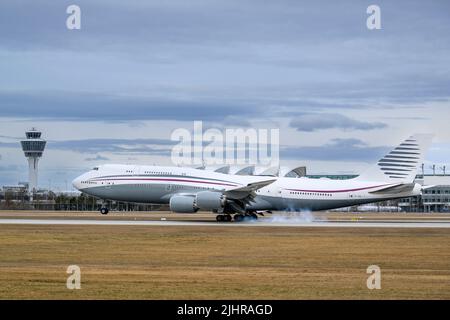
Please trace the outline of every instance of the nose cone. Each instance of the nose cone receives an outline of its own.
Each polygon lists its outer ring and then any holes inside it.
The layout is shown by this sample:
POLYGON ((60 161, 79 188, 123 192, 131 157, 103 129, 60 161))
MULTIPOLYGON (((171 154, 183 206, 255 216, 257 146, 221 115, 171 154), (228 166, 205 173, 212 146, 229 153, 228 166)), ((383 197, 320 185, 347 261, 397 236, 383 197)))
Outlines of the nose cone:
POLYGON ((80 177, 75 178, 72 182, 73 187, 77 189, 77 190, 81 190, 82 188, 81 184, 82 178, 82 176, 78 176, 80 177))

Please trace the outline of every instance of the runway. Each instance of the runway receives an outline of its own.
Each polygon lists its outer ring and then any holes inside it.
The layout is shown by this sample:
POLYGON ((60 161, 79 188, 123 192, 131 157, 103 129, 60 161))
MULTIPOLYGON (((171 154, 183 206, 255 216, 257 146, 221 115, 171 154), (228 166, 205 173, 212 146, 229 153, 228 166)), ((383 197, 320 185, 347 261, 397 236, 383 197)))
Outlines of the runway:
POLYGON ((232 223, 223 223, 200 221, 149 221, 127 220, 100 220, 72 219, 68 220, 64 219, 0 219, 0 224, 5 225, 5 224, 26 225, 88 225, 121 226, 178 226, 195 227, 199 226, 206 227, 284 227, 310 228, 312 227, 327 228, 450 228, 450 222, 446 221, 435 221, 431 222, 409 221, 366 221, 343 222, 335 221, 282 221, 271 221, 267 219, 259 221, 232 223))

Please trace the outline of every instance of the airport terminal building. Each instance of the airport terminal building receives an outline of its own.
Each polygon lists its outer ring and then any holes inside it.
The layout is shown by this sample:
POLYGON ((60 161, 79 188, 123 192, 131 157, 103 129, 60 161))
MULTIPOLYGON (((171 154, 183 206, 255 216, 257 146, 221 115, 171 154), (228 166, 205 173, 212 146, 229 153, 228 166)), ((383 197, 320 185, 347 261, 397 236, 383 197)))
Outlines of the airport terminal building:
POLYGON ((403 211, 412 212, 450 212, 450 175, 418 175, 415 181, 425 187, 421 196, 403 199, 399 202, 399 206, 403 211))

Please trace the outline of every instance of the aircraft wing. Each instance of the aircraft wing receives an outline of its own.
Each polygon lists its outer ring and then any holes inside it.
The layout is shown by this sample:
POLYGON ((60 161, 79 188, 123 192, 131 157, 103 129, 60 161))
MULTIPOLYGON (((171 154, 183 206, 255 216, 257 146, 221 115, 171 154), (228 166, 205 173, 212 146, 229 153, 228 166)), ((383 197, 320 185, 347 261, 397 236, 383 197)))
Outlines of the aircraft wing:
MULTIPOLYGON (((242 199, 249 196, 254 196, 254 192, 257 190, 262 188, 276 181, 276 179, 270 179, 272 180, 267 180, 255 182, 250 183, 245 186, 232 189, 226 191, 222 191, 223 194, 229 199, 242 199)), ((176 195, 194 196, 197 194, 195 193, 185 192, 181 192, 176 195)))
POLYGON ((241 187, 234 189, 229 190, 225 193, 234 192, 253 192, 266 186, 276 181, 276 179, 269 179, 271 180, 267 180, 255 182, 250 183, 243 187, 241 187))
POLYGON ((245 213, 245 206, 253 201, 256 196, 255 190, 256 191, 276 181, 276 179, 271 179, 267 180, 259 181, 250 183, 245 186, 225 191, 224 194, 228 200, 228 204, 236 211, 241 213, 245 213))
POLYGON ((237 207, 244 208, 246 204, 251 203, 256 196, 255 191, 264 187, 276 181, 276 179, 271 179, 269 180, 259 181, 250 183, 245 186, 225 191, 224 194, 228 200, 232 200, 229 202, 233 203, 237 210, 237 207))

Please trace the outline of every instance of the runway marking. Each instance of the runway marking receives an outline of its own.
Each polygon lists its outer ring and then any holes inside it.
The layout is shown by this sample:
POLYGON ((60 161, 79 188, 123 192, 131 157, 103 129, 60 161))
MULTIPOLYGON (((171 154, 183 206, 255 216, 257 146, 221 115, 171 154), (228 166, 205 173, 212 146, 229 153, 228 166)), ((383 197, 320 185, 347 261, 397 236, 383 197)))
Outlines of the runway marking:
POLYGON ((450 222, 360 222, 267 222, 263 221, 232 223, 202 222, 182 221, 141 221, 119 220, 81 220, 33 219, 0 219, 0 224, 7 225, 11 224, 28 225, 93 225, 126 226, 195 226, 218 227, 316 227, 339 228, 450 228, 450 222))

